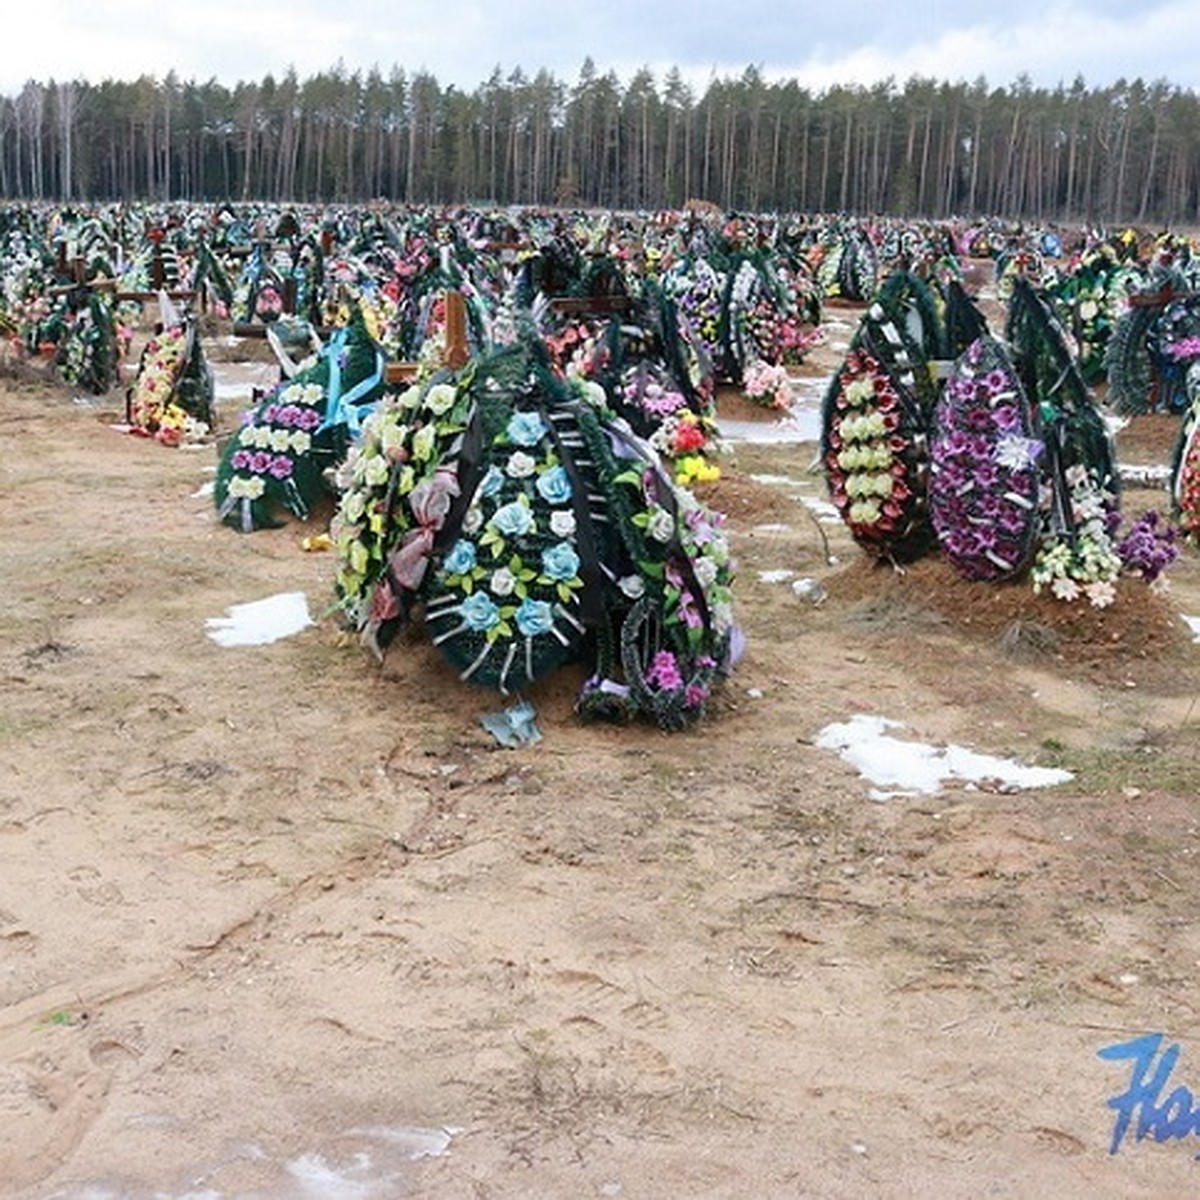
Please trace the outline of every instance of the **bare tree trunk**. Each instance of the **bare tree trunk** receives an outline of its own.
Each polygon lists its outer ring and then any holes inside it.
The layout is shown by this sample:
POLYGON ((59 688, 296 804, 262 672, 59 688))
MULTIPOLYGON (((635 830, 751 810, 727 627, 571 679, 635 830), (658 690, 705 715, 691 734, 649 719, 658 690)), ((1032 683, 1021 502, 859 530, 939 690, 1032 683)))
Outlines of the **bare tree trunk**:
POLYGON ((73 83, 68 82, 60 86, 58 96, 61 127, 61 142, 60 193, 65 200, 71 200, 74 194, 73 141, 76 104, 77 98, 73 83))
POLYGON ((1156 110, 1154 117, 1153 133, 1149 150, 1148 161, 1144 174, 1144 179, 1137 214, 1138 223, 1145 221, 1150 198, 1155 179, 1161 131, 1161 119, 1159 114, 1156 110))

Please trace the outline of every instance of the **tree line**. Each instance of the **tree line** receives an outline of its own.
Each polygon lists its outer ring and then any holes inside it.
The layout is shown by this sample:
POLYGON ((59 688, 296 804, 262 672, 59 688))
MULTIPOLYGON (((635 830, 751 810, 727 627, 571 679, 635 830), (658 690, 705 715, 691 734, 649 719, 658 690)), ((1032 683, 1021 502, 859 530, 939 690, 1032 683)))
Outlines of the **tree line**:
POLYGON ((703 200, 728 210, 834 212, 926 218, 984 215, 1047 221, 1187 225, 1200 212, 1200 103, 1194 93, 1162 81, 1036 88, 1024 77, 1006 87, 916 78, 813 92, 793 80, 769 81, 753 66, 739 77, 715 78, 700 92, 672 68, 660 82, 645 68, 624 82, 588 59, 572 85, 547 72, 498 71, 469 94, 424 71, 348 71, 342 65, 301 80, 294 70, 235 85, 144 76, 134 81, 27 82, 18 95, 0 98, 0 197, 22 201, 192 201, 361 202, 378 199, 417 204, 561 205, 656 211, 703 200))

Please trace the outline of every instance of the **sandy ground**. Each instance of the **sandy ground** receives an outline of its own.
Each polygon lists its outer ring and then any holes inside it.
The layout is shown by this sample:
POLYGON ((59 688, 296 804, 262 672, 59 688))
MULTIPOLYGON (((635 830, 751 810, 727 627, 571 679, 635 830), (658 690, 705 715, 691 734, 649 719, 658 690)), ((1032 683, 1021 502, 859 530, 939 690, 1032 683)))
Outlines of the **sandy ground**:
MULTIPOLYGON (((173 450, 113 432, 119 398, 80 404, 66 391, 9 378, 0 399, 0 1195, 46 1200, 460 1197, 1162 1197, 1200 1190, 1199 1140, 1177 1095, 1178 1137, 1127 1139, 1114 1155, 1112 1098, 1128 1088, 1132 1064, 1099 1058, 1099 1049, 1159 1031, 1181 1051, 1169 1084, 1200 1091, 1197 744, 1200 657, 1179 614, 1200 612, 1198 554, 1187 551, 1165 602, 1127 592, 1104 620, 1002 650, 999 631, 1040 628, 1026 589, 960 588, 936 560, 901 576, 867 569, 839 525, 819 525, 801 499, 823 498, 811 443, 736 447, 712 496, 729 511, 741 565, 737 599, 750 650, 704 726, 685 734, 579 725, 571 709, 580 675, 567 669, 531 693, 544 740, 520 751, 500 750, 478 722, 500 699, 460 684, 420 640, 398 645, 380 670, 325 617, 334 563, 300 546, 311 525, 241 536, 216 525, 201 489, 213 450, 173 450), (825 726, 857 712, 903 720, 904 736, 1072 770, 1073 781, 1037 791, 948 784, 938 793, 877 801, 856 771, 813 741, 825 726), (299 589, 316 624, 271 646, 219 648, 204 625, 233 605, 299 589), (760 571, 820 579, 829 597, 815 606, 760 571)), ((1117 442, 1123 456, 1164 462, 1174 423, 1139 419, 1117 442)), ((1126 507, 1165 506, 1165 493, 1129 492, 1126 507)), ((804 371, 828 374, 837 351, 828 345, 804 371)))

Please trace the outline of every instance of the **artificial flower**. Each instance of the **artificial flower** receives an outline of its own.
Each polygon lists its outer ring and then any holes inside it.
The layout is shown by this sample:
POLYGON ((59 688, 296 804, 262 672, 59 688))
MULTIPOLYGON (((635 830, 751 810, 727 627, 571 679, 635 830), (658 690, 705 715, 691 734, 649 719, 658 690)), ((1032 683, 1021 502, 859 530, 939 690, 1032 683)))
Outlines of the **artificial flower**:
POLYGON ((527 597, 517 609, 514 618, 518 629, 525 637, 532 637, 549 632, 553 627, 553 612, 548 602, 527 597))

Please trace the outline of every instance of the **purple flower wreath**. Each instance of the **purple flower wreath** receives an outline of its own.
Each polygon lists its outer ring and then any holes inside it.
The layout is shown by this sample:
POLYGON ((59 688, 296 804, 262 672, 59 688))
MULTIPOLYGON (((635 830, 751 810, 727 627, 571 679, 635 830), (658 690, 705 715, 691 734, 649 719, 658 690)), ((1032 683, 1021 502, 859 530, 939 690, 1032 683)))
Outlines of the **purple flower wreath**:
POLYGON ((996 581, 1014 577, 1026 567, 1032 554, 1039 516, 1039 463, 1044 447, 1034 434, 1032 411, 1003 345, 992 337, 975 340, 958 362, 936 406, 930 446, 931 459, 929 493, 930 517, 944 554, 961 575, 971 580, 996 581))

